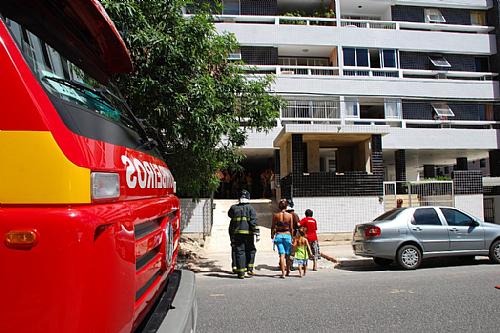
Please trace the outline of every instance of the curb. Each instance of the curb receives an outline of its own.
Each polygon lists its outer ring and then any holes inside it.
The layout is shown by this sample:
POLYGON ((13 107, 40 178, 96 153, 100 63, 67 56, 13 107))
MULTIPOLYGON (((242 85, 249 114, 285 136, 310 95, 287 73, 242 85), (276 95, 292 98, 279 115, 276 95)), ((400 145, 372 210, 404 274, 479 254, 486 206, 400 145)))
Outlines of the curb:
POLYGON ((327 254, 320 252, 322 258, 326 259, 327 260, 336 264, 335 267, 336 268, 354 267, 358 267, 370 265, 373 263, 372 259, 366 258, 348 258, 338 257, 336 258, 327 254))
POLYGON ((338 268, 362 267, 368 266, 372 266, 373 264, 373 260, 368 258, 355 259, 351 258, 339 258, 339 261, 338 268))

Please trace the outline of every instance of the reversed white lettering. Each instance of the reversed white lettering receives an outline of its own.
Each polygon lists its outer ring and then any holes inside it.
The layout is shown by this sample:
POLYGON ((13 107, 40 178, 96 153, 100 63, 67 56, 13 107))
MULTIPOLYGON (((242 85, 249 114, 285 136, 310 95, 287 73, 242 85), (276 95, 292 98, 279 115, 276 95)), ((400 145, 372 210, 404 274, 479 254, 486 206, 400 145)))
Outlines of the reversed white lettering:
POLYGON ((131 159, 123 154, 121 158, 123 164, 126 166, 126 183, 129 188, 136 188, 138 184, 140 188, 173 188, 174 184, 173 176, 168 168, 145 161, 143 162, 135 158, 131 159))

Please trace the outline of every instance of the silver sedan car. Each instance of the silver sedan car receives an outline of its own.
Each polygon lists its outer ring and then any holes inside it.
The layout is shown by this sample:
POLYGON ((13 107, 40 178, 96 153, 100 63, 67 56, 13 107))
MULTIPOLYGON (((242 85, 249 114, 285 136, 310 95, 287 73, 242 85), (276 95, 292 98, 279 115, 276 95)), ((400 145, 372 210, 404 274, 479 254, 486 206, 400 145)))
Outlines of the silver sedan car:
POLYGON ((354 230, 352 246, 355 254, 360 256, 373 258, 375 263, 381 265, 388 265, 395 261, 405 269, 415 269, 420 266, 423 258, 446 256, 459 256, 466 260, 474 260, 474 256, 488 256, 493 263, 500 264, 500 225, 483 222, 472 216, 458 209, 450 207, 437 207, 425 206, 421 207, 398 208, 387 212, 376 218, 373 222, 357 225, 354 230))

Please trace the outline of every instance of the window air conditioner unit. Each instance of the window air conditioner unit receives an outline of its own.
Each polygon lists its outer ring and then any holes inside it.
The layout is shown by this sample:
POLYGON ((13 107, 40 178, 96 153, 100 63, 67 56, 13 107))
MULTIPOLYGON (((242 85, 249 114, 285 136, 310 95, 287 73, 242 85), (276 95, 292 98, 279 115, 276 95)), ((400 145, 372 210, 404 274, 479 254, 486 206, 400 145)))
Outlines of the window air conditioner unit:
POLYGON ((241 53, 229 53, 228 58, 228 60, 241 60, 242 58, 241 53))

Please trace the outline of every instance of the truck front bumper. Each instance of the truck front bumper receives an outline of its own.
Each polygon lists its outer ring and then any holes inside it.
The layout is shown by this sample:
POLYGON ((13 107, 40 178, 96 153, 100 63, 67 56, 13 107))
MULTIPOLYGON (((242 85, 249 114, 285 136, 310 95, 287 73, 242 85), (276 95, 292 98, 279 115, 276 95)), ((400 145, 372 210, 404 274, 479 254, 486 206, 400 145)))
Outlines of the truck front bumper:
POLYGON ((136 330, 136 333, 154 332, 163 333, 175 333, 196 332, 197 310, 196 287, 196 280, 193 272, 186 270, 176 270, 169 277, 163 293, 153 308, 148 318, 146 318, 144 324, 136 330))

